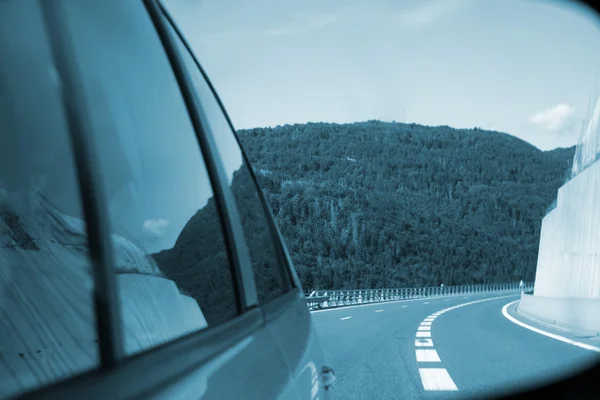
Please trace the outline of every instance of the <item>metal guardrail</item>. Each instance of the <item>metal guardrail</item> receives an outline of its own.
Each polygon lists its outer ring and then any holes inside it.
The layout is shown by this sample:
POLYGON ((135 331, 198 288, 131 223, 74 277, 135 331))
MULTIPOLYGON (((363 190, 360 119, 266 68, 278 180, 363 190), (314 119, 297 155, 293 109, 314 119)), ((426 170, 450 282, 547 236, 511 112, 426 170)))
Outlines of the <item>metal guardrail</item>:
POLYGON ((533 290, 534 282, 523 282, 522 287, 520 283, 488 284, 413 288, 385 289, 345 290, 314 291, 306 296, 307 306, 311 310, 330 308, 352 305, 374 303, 420 298, 427 298, 454 295, 474 294, 481 293, 507 291, 522 291, 529 292, 533 290))

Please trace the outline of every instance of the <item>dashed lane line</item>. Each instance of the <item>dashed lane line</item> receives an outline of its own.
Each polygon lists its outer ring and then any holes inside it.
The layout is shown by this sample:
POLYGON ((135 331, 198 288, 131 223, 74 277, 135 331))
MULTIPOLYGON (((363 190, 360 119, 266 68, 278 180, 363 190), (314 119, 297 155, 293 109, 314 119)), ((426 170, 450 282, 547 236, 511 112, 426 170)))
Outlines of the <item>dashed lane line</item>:
POLYGON ((415 341, 415 346, 418 347, 433 347, 433 343, 432 339, 424 338, 417 338, 415 341))
POLYGON ((419 362, 441 362, 441 360, 436 350, 432 349, 417 349, 416 351, 415 349, 416 357, 416 361, 419 362))
POLYGON ((455 384, 449 374, 445 368, 419 368, 419 372, 423 386, 426 391, 454 391, 459 390, 455 384))
POLYGON ((350 316, 346 316, 348 317, 343 317, 339 319, 341 320, 345 320, 353 318, 350 316))
MULTIPOLYGON (((416 362, 421 363, 441 362, 439 355, 435 349, 423 349, 420 347, 435 347, 431 338, 431 326, 433 321, 439 316, 447 312, 457 308, 476 303, 510 297, 510 295, 483 299, 460 304, 444 309, 432 314, 423 320, 417 329, 415 343, 416 362)), ((419 372, 424 390, 427 391, 457 391, 458 389, 446 368, 419 368, 419 372)), ((503 311, 503 313, 508 306, 508 304, 503 311)))

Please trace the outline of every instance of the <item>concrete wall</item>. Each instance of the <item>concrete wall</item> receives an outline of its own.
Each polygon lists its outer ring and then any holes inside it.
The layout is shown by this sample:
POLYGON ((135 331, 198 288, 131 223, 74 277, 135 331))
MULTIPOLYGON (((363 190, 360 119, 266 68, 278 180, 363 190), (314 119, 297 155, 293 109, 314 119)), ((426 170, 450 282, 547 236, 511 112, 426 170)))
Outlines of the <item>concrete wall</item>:
MULTIPOLYGON (((26 198, 0 188, 0 308, 0 398, 95 368, 99 362, 93 299, 94 286, 83 221, 63 215, 43 198, 34 197, 26 198)), ((112 234, 116 263, 120 274, 116 274, 122 311, 125 348, 129 355, 208 326, 196 300, 180 293, 174 282, 164 278, 155 263, 131 242, 112 234)))
MULTIPOLYGON (((0 398, 97 367, 98 358, 95 328, 91 322, 95 320, 89 290, 80 284, 90 279, 85 267, 78 269, 73 268, 72 274, 53 273, 42 269, 46 264, 23 263, 18 269, 0 268, 0 311, 0 398), (41 282, 34 278, 45 272, 41 282)), ((118 279, 126 353, 133 354, 206 327, 206 321, 196 301, 180 293, 173 281, 153 276, 137 274, 119 274, 118 279)))
POLYGON ((156 346, 207 327, 207 323, 196 301, 189 297, 181 294, 173 281, 157 277, 132 274, 122 274, 118 276, 119 291, 121 299, 121 309, 124 326, 125 349, 128 354, 133 354, 156 346))
POLYGON ((549 297, 547 296, 574 298, 600 298, 600 160, 586 168, 559 189, 557 199, 557 206, 543 219, 542 224, 534 292, 535 296, 549 297))
POLYGON ((600 299, 584 298, 547 297, 543 296, 523 294, 517 308, 518 312, 530 317, 571 330, 578 333, 590 335, 600 335, 600 299))

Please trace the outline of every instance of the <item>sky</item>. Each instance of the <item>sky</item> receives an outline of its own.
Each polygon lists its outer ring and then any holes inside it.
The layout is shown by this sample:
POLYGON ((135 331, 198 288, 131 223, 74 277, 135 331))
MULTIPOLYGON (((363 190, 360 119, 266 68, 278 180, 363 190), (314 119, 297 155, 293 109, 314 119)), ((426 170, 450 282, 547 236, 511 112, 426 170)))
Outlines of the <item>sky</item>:
POLYGON ((218 93, 236 129, 314 122, 346 123, 376 119, 434 126, 446 125, 458 128, 478 127, 513 134, 544 150, 575 145, 600 91, 600 18, 586 7, 559 1, 525 0, 482 1, 476 0, 293 0, 162 0, 183 32, 218 93))

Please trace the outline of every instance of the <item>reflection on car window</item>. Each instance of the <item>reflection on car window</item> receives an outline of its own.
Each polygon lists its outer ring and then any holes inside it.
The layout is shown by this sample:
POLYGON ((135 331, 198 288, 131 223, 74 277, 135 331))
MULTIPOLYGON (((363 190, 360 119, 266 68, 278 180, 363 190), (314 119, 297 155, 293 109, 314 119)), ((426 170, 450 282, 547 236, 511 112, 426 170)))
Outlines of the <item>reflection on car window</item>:
POLYGON ((113 2, 109 7, 100 2, 82 5, 75 1, 69 10, 76 49, 80 57, 87 91, 95 104, 90 111, 105 191, 107 197, 125 332, 126 350, 130 354, 147 349, 189 333, 222 323, 237 315, 236 295, 217 208, 201 152, 178 86, 161 43, 141 3, 113 2), (118 40, 111 36, 118 29, 118 40))
POLYGON ((35 3, 15 1, 0 2, 0 110, 0 399, 93 369, 99 364, 93 301, 94 288, 86 233, 68 130, 57 84, 58 76, 52 59, 41 13, 35 3))
POLYGON ((259 197, 256 186, 249 171, 249 167, 243 160, 242 153, 235 136, 219 104, 209 86, 189 53, 181 41, 177 40, 180 50, 189 71, 202 104, 204 114, 214 138, 228 177, 242 223, 255 277, 258 295, 260 303, 264 304, 282 294, 288 287, 283 281, 285 275, 279 263, 265 212, 259 197))

